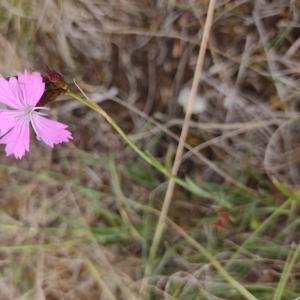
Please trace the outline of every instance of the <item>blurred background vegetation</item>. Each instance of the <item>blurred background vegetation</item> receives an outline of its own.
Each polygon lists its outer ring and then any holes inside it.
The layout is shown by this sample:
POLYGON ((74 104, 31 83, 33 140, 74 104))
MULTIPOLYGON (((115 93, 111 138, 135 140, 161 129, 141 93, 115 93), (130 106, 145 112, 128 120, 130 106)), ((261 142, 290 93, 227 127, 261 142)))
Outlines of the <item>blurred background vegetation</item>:
MULTIPOLYGON (((60 97, 51 113, 70 126, 75 140, 71 143, 59 145, 52 151, 40 143, 32 142, 30 151, 21 162, 4 156, 3 148, 0 160, 0 299, 22 300, 165 299, 195 300, 236 299, 294 299, 300 296, 299 227, 300 142, 299 103, 300 47, 299 0, 217 0, 214 19, 200 85, 179 177, 185 180, 187 188, 177 187, 168 216, 203 246, 255 298, 245 298, 213 268, 210 262, 179 234, 175 227, 168 226, 150 275, 146 271, 150 246, 168 180, 139 158, 103 118, 66 96, 60 97)), ((209 0, 0 0, 0 74, 11 77, 23 69, 44 71, 47 66, 60 72, 75 91, 76 82, 89 98, 101 105, 142 149, 147 150, 167 167, 171 168, 194 72, 209 0)))

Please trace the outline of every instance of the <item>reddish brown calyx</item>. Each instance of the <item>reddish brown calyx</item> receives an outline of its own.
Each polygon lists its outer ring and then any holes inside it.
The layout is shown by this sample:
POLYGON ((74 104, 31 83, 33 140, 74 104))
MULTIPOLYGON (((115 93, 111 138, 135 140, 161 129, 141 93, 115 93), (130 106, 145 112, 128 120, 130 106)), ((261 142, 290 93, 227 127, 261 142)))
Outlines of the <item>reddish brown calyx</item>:
POLYGON ((66 92, 68 88, 66 83, 62 75, 55 71, 48 68, 44 72, 43 77, 45 84, 45 90, 38 104, 38 105, 42 106, 51 104, 52 103, 56 100, 58 96, 66 92))

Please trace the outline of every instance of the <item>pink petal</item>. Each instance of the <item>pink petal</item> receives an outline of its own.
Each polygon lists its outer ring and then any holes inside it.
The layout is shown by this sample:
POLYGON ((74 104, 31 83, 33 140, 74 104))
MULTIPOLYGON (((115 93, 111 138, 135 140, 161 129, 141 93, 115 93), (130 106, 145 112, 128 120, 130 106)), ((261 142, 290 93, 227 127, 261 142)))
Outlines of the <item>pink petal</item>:
POLYGON ((11 155, 13 154, 17 159, 21 159, 24 155, 26 151, 29 151, 30 133, 29 123, 27 118, 17 118, 15 122, 14 127, 9 131, 0 139, 0 143, 6 145, 5 150, 7 156, 11 155))
POLYGON ((7 132, 15 126, 19 117, 19 112, 17 111, 4 109, 0 109, 0 137, 7 133, 7 132))
POLYGON ((8 80, 9 86, 11 91, 14 96, 14 100, 15 98, 17 100, 19 105, 19 109, 25 106, 24 94, 16 77, 10 77, 8 80))
POLYGON ((7 80, 1 76, 0 77, 0 102, 6 105, 11 108, 17 109, 22 107, 23 106, 21 100, 20 102, 19 98, 11 87, 8 80, 7 80))
POLYGON ((37 114, 35 114, 32 118, 32 125, 38 139, 40 139, 44 142, 51 147, 52 147, 56 144, 62 143, 63 142, 67 142, 72 139, 72 135, 71 132, 66 129, 68 127, 65 124, 55 121, 49 119, 41 116, 37 114))
POLYGON ((36 106, 43 94, 45 89, 45 84, 41 75, 39 72, 32 72, 32 73, 25 70, 23 73, 18 73, 18 79, 19 87, 21 91, 19 95, 20 96, 22 97, 21 101, 25 106, 29 105, 32 106, 36 106))

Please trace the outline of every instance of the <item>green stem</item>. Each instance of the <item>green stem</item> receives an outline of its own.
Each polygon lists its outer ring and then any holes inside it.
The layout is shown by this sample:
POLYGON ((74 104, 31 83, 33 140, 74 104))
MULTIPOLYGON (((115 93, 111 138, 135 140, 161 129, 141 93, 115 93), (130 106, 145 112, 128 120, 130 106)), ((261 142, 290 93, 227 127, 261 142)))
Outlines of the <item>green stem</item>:
POLYGON ((93 102, 80 96, 73 92, 69 90, 65 94, 75 99, 96 112, 106 119, 106 120, 117 132, 127 143, 138 155, 148 163, 157 169, 168 177, 172 176, 171 175, 169 171, 157 160, 150 154, 143 151, 139 149, 139 148, 128 136, 117 124, 100 106, 93 102))
MULTIPOLYGON (((165 175, 170 178, 174 178, 175 181, 181 186, 189 190, 191 189, 188 183, 183 180, 173 176, 157 159, 150 154, 143 151, 139 149, 139 148, 127 135, 107 113, 99 106, 95 103, 86 98, 84 98, 69 90, 66 93, 66 95, 70 96, 99 114, 106 119, 106 120, 120 135, 127 143, 138 155, 152 166, 165 175)), ((236 289, 248 300, 258 300, 256 298, 228 273, 216 259, 201 245, 195 240, 191 237, 180 227, 171 221, 171 225, 175 226, 179 233, 205 257, 206 257, 219 273, 236 289)), ((199 194, 208 198, 212 198, 207 191, 200 191, 199 194)))
POLYGON ((191 192, 199 196, 204 197, 208 199, 217 200, 212 194, 204 190, 197 186, 197 190, 192 186, 190 182, 172 175, 170 171, 159 161, 155 157, 149 153, 141 150, 128 136, 110 116, 98 105, 92 101, 86 98, 82 97, 75 93, 67 89, 66 95, 70 96, 99 114, 107 121, 133 150, 146 162, 168 178, 173 178, 178 185, 191 192))
POLYGON ((300 252, 300 244, 298 244, 295 251, 290 253, 286 261, 286 263, 282 272, 282 274, 279 282, 273 297, 273 300, 281 300, 283 295, 285 291, 286 286, 289 278, 290 278, 292 271, 300 252))

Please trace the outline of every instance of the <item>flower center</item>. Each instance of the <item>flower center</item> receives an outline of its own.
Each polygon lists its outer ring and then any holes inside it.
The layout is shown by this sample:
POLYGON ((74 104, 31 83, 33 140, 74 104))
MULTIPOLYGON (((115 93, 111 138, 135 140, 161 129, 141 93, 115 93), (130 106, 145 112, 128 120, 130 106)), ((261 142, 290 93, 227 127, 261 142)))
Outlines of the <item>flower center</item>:
POLYGON ((49 108, 47 107, 41 107, 37 106, 35 107, 31 106, 27 106, 23 108, 21 112, 21 116, 25 118, 28 122, 32 121, 34 114, 42 115, 46 115, 45 113, 38 111, 41 110, 49 110, 49 108))
POLYGON ((33 113, 34 111, 34 107, 28 106, 23 109, 23 113, 26 117, 27 116, 33 113))

